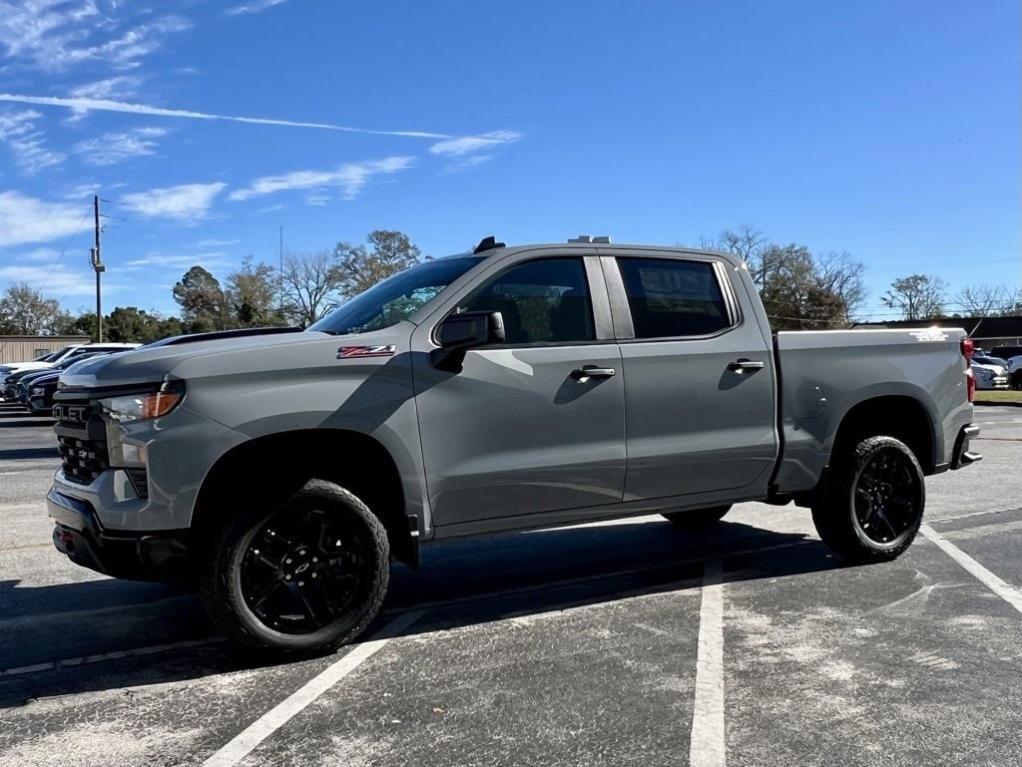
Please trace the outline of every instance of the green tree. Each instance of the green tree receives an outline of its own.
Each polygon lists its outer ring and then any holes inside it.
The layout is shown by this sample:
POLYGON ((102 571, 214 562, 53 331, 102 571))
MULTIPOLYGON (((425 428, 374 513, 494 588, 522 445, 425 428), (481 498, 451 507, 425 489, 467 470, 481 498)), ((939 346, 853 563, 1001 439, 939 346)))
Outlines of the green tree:
POLYGON ((52 335, 61 333, 64 326, 69 322, 69 315, 62 311, 57 299, 47 299, 37 290, 23 282, 9 286, 0 297, 0 333, 16 335, 52 335))
POLYGON ((226 329, 233 325, 228 297, 217 279, 203 267, 196 265, 189 269, 173 289, 173 296, 181 308, 181 319, 189 332, 201 332, 226 329))
POLYGON ((341 241, 335 248, 334 253, 340 292, 345 297, 351 297, 365 291, 380 281, 417 263, 421 257, 421 252, 403 232, 390 230, 375 230, 367 236, 367 245, 352 245, 341 241))
POLYGON ((279 310, 276 305, 278 298, 275 271, 271 266, 263 263, 253 264, 253 256, 247 256, 243 261, 240 269, 230 274, 227 280, 227 294, 233 310, 236 322, 241 327, 276 325, 284 323, 279 310))
POLYGON ((905 320, 932 319, 944 316, 945 295, 947 290, 947 283, 938 277, 920 274, 914 274, 896 280, 891 284, 891 288, 881 299, 884 304, 890 308, 900 311, 905 320))

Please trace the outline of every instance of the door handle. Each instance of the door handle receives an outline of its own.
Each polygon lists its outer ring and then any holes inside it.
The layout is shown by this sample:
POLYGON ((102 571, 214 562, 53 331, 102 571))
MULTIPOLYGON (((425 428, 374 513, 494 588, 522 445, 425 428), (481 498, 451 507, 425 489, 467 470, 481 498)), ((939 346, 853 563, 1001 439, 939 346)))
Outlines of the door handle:
POLYGON ((759 360, 750 360, 746 358, 741 358, 728 364, 727 368, 729 371, 741 374, 764 368, 766 363, 759 360))
POLYGON ((585 366, 571 371, 570 377, 581 383, 585 383, 592 378, 608 378, 614 376, 617 371, 613 368, 604 368, 593 366, 585 366))

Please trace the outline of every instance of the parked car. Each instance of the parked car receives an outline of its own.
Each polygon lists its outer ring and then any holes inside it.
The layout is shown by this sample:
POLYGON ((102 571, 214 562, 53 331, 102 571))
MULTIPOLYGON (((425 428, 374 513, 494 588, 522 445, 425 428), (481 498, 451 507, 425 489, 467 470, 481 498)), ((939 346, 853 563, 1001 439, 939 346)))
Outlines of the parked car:
POLYGON ((822 539, 843 558, 861 562, 892 560, 908 548, 922 523, 925 476, 973 463, 971 343, 958 329, 814 331, 773 333, 747 266, 732 254, 590 242, 508 248, 488 237, 471 253, 425 261, 376 285, 302 332, 245 330, 190 336, 121 356, 87 361, 63 373, 54 408, 62 465, 46 498, 57 548, 80 565, 129 579, 193 579, 215 624, 239 647, 285 653, 330 650, 358 636, 376 615, 387 591, 390 557, 417 567, 420 546, 429 541, 659 512, 679 527, 710 526, 740 500, 808 506, 822 539))
MULTIPOLYGON (((30 382, 39 375, 45 375, 54 371, 63 371, 78 362, 100 354, 109 353, 99 349, 89 350, 66 356, 64 360, 41 369, 30 368, 14 372, 9 375, 0 387, 0 391, 6 401, 25 401, 24 395, 30 382)), ((90 347, 79 347, 85 349, 90 347)))
POLYGON ((1016 390, 1022 390, 1022 354, 1007 358, 1008 367, 1007 371, 1009 382, 1009 388, 1016 390))
POLYGON ((976 388, 984 390, 999 389, 1009 389, 1009 381, 1006 369, 998 364, 991 364, 981 363, 974 360, 971 363, 971 368, 976 381, 976 388))
POLYGON ((986 365, 995 366, 1007 371, 1009 366, 1007 361, 1004 359, 986 354, 974 354, 971 360, 986 365))
POLYGON ((106 342, 93 344, 76 344, 67 346, 56 352, 26 362, 6 363, 0 366, 0 388, 4 385, 8 377, 16 373, 25 371, 46 369, 72 358, 81 358, 84 354, 101 352, 122 351, 138 348, 140 344, 130 343, 115 343, 106 342))
POLYGON ((53 397, 57 390, 60 373, 54 371, 42 375, 34 380, 31 384, 27 399, 27 407, 33 415, 52 415, 53 397))

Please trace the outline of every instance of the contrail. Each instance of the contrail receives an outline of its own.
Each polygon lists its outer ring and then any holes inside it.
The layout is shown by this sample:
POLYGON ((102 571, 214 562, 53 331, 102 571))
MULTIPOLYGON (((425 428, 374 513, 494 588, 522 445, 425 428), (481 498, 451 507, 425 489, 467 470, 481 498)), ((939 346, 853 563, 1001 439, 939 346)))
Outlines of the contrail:
POLYGON ((139 114, 164 117, 237 122, 242 123, 316 129, 375 135, 430 139, 451 139, 456 137, 447 134, 419 131, 377 130, 325 123, 309 122, 253 117, 223 115, 186 110, 171 109, 111 100, 80 97, 67 98, 0 93, 0 102, 8 102, 65 108, 81 112, 88 111, 101 111, 139 114))

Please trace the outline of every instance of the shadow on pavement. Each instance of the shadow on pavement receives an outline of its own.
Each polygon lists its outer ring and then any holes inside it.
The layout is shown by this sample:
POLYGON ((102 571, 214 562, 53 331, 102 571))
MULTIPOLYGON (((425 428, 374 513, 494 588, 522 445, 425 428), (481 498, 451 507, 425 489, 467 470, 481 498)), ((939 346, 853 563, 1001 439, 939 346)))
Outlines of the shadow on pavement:
MULTIPOLYGON (((414 572, 401 565, 393 565, 390 594, 382 614, 365 637, 392 620, 395 612, 426 607, 429 613, 406 631, 412 634, 482 623, 514 615, 536 614, 583 604, 608 603, 626 597, 700 587, 703 562, 720 558, 728 560, 726 571, 729 580, 773 578, 844 567, 821 543, 800 534, 777 533, 725 521, 707 533, 686 531, 662 521, 626 521, 611 525, 546 530, 443 543, 424 549, 421 570, 414 572)), ((0 667, 5 668, 214 636, 196 596, 162 585, 104 579, 80 583, 16 588, 17 581, 0 582, 0 667)), ((0 707, 16 706, 30 698, 189 679, 266 664, 231 652, 225 644, 217 643, 183 653, 173 651, 22 676, 0 677, 0 707)))
POLYGON ((24 448, 0 450, 0 460, 17 460, 43 458, 59 458, 59 452, 56 446, 44 448, 24 448))

